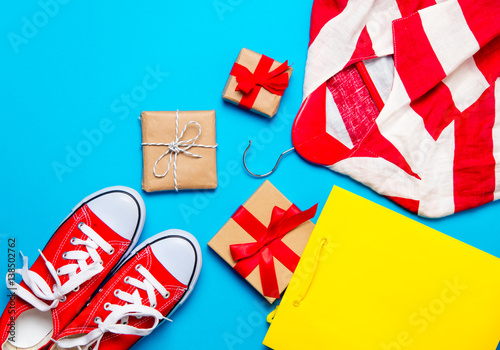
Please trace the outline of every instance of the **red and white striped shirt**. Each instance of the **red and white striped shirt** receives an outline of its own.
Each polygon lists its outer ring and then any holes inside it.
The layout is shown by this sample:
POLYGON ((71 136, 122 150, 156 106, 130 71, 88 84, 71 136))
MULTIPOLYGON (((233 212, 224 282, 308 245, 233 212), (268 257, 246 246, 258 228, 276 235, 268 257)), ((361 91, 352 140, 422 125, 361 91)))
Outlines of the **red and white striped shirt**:
POLYGON ((292 136, 295 148, 304 158, 354 178, 412 211, 426 217, 439 217, 479 206, 500 198, 500 83, 500 0, 314 0, 304 87, 304 100, 294 125, 292 136))

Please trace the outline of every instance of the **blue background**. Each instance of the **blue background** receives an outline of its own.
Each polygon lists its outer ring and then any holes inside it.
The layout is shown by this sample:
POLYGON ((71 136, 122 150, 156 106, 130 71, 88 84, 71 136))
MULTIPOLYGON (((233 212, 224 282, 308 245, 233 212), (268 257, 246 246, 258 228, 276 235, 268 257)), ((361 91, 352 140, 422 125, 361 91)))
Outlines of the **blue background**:
MULTIPOLYGON (((291 147, 290 133, 294 117, 300 106, 312 0, 295 2, 258 0, 160 1, 88 2, 73 0, 54 6, 53 0, 4 2, 0 14, 0 93, 2 105, 1 150, 0 250, 7 251, 7 238, 17 237, 17 249, 34 260, 56 227, 74 205, 87 195, 106 186, 121 185, 133 187, 142 194, 147 208, 147 217, 141 241, 168 228, 180 228, 192 232, 198 239, 202 248, 204 262, 198 285, 188 301, 174 316, 173 324, 164 324, 135 348, 161 346, 170 349, 263 349, 262 341, 268 327, 264 319, 272 307, 206 245, 209 240, 263 181, 249 176, 242 168, 241 157, 249 139, 253 139, 255 148, 249 155, 250 167, 256 172, 269 171, 279 153, 291 147), (148 194, 141 190, 142 155, 139 116, 142 110, 217 110, 217 126, 219 186, 215 191, 191 191, 148 194), (293 62, 294 72, 277 116, 270 120, 222 102, 221 93, 234 60, 243 46, 281 61, 293 62), (86 136, 100 128, 105 131, 90 144, 86 136)), ((438 220, 417 218, 369 189, 345 177, 311 164, 294 153, 286 156, 276 172, 268 179, 290 199, 304 209, 318 202, 322 208, 333 185, 338 185, 497 256, 500 252, 498 221, 500 202, 438 220)), ((0 268, 6 269, 6 258, 0 261, 0 268)))

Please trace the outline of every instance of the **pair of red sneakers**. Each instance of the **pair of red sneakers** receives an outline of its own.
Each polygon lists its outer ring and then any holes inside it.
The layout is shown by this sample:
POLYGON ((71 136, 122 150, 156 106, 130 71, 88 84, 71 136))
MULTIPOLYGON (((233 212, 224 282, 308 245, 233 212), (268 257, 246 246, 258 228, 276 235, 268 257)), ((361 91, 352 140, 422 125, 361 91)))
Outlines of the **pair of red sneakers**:
POLYGON ((0 319, 1 342, 3 350, 70 349, 117 350, 128 349, 142 337, 150 333, 182 304, 192 291, 199 275, 202 261, 199 244, 191 234, 181 230, 168 230, 151 237, 135 248, 145 221, 145 208, 143 200, 137 192, 130 188, 118 186, 104 189, 89 196, 80 202, 60 225, 30 269, 28 269, 28 258, 23 256, 23 267, 15 272, 23 277, 20 284, 15 283, 11 275, 7 274, 7 286, 13 295, 0 319))

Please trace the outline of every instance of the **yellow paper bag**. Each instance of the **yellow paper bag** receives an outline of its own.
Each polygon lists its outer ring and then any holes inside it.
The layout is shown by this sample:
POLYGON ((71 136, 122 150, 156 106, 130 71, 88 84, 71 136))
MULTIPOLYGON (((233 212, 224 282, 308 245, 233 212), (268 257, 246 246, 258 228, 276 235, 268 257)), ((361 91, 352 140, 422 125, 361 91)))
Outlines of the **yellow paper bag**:
POLYGON ((264 344, 276 350, 314 349, 363 350, 495 350, 500 340, 500 259, 335 186, 327 202, 264 340, 264 344))

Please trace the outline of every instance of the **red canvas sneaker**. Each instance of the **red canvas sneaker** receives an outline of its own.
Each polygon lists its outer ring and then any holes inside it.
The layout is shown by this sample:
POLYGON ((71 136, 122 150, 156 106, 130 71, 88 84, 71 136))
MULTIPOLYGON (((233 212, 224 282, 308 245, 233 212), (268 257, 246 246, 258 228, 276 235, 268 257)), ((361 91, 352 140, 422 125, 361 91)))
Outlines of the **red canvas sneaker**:
POLYGON ((78 313, 110 272, 132 249, 137 242, 144 224, 145 210, 143 201, 139 194, 132 189, 120 186, 107 188, 88 196, 75 207, 67 218, 62 222, 30 269, 28 269, 28 258, 23 256, 23 268, 15 271, 22 276, 23 280, 20 284, 14 283, 14 273, 7 274, 7 285, 12 295, 11 300, 0 319, 1 342, 3 350, 12 350, 16 349, 33 350, 39 349, 47 345, 52 337, 56 336, 78 313))
POLYGON ((192 291, 200 272, 202 260, 199 244, 191 234, 180 230, 167 230, 145 241, 121 265, 117 271, 106 283, 79 314, 61 333, 50 350, 58 350, 71 348, 85 350, 127 350, 144 336, 150 334, 158 325, 175 311, 186 299, 192 291))

